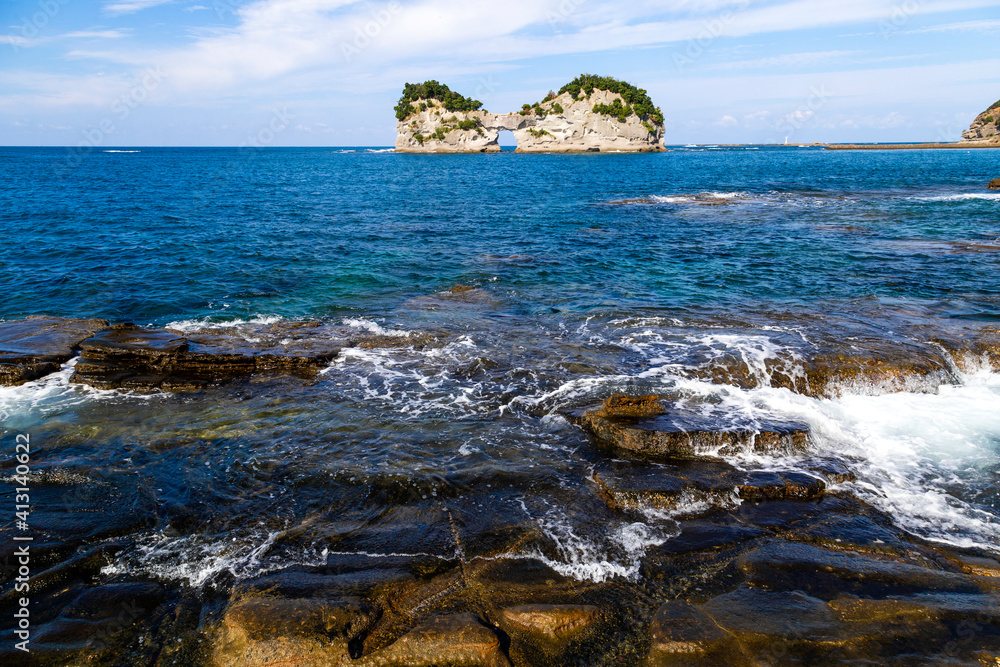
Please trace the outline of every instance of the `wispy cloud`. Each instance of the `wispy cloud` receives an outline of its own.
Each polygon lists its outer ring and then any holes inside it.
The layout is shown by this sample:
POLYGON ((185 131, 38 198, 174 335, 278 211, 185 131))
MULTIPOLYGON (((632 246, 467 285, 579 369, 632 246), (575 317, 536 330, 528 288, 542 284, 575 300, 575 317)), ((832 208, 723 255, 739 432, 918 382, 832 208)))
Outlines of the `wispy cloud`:
POLYGON ((104 6, 103 10, 107 13, 114 15, 122 15, 135 13, 148 8, 172 2, 174 0, 123 0, 125 1, 111 3, 104 6))
POLYGON ((863 53, 859 51, 824 51, 820 52, 811 52, 787 54, 751 60, 740 60, 712 65, 709 69, 729 70, 752 69, 765 69, 799 67, 806 67, 840 61, 857 56, 863 53))
POLYGON ((60 37, 72 39, 119 39, 127 37, 131 34, 126 30, 85 30, 65 33, 60 37))
POLYGON ((988 33, 1000 31, 1000 20, 981 20, 979 21, 971 21, 951 23, 932 26, 907 31, 903 34, 922 34, 935 33, 958 32, 981 32, 988 33))

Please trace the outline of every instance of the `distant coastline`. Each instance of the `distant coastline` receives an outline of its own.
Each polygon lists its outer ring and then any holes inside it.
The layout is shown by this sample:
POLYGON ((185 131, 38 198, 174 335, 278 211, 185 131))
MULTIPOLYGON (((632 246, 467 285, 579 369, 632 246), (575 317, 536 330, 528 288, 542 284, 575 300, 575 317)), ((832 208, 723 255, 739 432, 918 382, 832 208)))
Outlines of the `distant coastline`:
POLYGON ((824 146, 828 150, 913 150, 936 149, 972 149, 991 148, 996 149, 1000 148, 1000 143, 994 142, 954 142, 950 143, 924 143, 902 144, 831 144, 824 146))

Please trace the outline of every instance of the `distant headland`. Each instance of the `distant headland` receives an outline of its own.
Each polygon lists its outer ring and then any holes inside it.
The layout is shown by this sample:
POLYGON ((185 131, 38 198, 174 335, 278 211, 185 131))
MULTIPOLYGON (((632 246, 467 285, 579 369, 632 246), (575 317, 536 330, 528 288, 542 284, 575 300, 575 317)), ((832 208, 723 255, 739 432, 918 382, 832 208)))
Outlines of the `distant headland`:
POLYGON ((396 109, 397 127, 396 151, 419 153, 474 153, 499 151, 498 137, 501 130, 509 130, 515 135, 518 152, 646 152, 663 150, 663 113, 652 102, 646 91, 614 78, 583 74, 557 91, 551 91, 542 101, 524 105, 520 111, 496 115, 482 109, 482 102, 462 96, 434 80, 419 84, 406 84, 396 109))
POLYGON ((940 142, 909 144, 837 144, 826 146, 830 150, 919 149, 956 149, 979 148, 1000 148, 1000 100, 973 119, 969 129, 963 132, 961 141, 955 142, 940 142))

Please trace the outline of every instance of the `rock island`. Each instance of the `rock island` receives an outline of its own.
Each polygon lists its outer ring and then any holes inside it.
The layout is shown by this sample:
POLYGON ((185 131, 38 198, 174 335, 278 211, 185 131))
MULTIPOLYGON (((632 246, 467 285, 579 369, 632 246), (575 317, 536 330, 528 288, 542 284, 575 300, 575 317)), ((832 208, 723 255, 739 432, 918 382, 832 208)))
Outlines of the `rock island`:
POLYGON ((558 92, 552 91, 540 102, 524 105, 519 112, 496 114, 483 110, 481 102, 462 96, 436 81, 406 85, 396 107, 397 127, 396 152, 453 153, 495 152, 500 150, 498 139, 500 130, 510 130, 517 139, 517 152, 646 152, 663 150, 663 113, 652 102, 646 91, 616 79, 585 74, 564 86, 558 92))

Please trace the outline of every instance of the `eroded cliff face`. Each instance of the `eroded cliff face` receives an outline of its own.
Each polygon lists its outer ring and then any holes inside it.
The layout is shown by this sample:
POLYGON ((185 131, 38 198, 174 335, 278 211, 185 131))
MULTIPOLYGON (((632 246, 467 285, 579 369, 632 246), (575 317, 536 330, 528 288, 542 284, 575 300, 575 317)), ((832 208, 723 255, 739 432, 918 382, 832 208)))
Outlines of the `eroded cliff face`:
POLYGON ((998 102, 989 109, 980 114, 973 122, 968 130, 963 133, 962 138, 962 142, 969 142, 982 143, 984 142, 1000 144, 1000 102, 998 102))
POLYGON ((542 115, 535 110, 505 114, 493 114, 485 111, 449 112, 436 100, 423 100, 419 113, 397 123, 396 150, 402 152, 493 152, 501 150, 497 141, 500 130, 510 130, 517 139, 517 152, 633 152, 662 150, 663 127, 650 121, 644 121, 633 113, 622 122, 619 118, 593 112, 595 105, 611 105, 622 97, 618 94, 596 89, 592 94, 575 99, 567 92, 541 104, 542 115))

